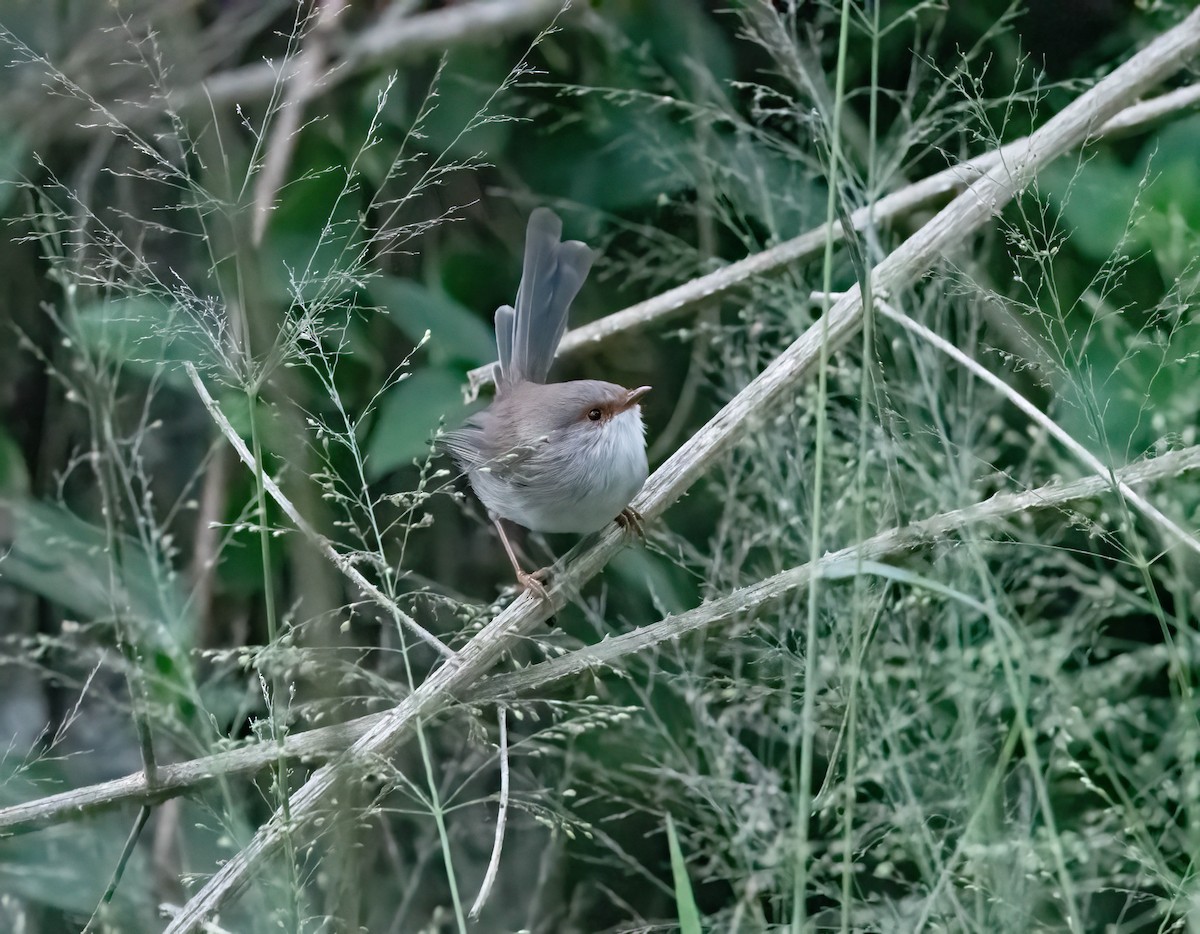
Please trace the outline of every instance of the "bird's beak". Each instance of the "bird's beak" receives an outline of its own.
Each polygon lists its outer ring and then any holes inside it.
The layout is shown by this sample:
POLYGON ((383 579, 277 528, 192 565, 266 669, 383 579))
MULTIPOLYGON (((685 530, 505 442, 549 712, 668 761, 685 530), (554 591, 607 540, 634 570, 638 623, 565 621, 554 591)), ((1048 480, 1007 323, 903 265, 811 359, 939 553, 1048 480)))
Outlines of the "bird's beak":
POLYGON ((649 386, 643 386, 632 390, 627 391, 625 398, 618 407, 617 414, 628 410, 637 405, 640 400, 644 396, 653 388, 649 386))

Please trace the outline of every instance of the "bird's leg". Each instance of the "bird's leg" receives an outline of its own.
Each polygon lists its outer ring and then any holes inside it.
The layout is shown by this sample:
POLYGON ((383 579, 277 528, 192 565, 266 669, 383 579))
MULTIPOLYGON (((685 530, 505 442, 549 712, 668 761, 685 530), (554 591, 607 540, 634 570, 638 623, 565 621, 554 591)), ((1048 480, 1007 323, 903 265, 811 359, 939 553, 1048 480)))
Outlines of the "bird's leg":
POLYGON ((631 507, 626 507, 618 515, 615 520, 619 526, 638 538, 643 541, 645 540, 644 520, 640 513, 635 510, 631 507))
POLYGON ((500 519, 497 515, 491 514, 491 518, 498 532, 505 550, 513 567, 519 584, 538 598, 549 601, 549 595, 542 581, 538 579, 540 575, 546 575, 546 568, 531 574, 526 572, 520 565, 500 519))

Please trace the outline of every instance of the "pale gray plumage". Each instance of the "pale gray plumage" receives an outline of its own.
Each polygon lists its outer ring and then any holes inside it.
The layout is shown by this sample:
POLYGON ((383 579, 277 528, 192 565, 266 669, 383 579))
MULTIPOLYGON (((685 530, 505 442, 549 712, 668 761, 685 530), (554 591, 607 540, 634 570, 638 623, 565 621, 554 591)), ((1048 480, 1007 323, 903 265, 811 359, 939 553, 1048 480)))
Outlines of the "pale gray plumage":
POLYGON ((542 385, 526 382, 513 384, 488 407, 470 418, 463 427, 446 435, 443 442, 467 474, 474 490, 490 512, 535 531, 585 533, 600 530, 627 506, 645 482, 648 469, 641 417, 636 404, 617 413, 631 392, 610 382, 583 380, 542 385), (587 414, 598 407, 602 417, 593 423, 587 414))
MULTIPOLYGON (((581 241, 561 242, 561 221, 553 212, 540 207, 529 218, 522 276, 515 305, 498 308, 495 317, 498 357, 495 402, 443 437, 443 444, 463 470, 494 521, 502 517, 535 531, 587 533, 598 530, 623 513, 646 479, 648 469, 639 401, 650 387, 629 390, 612 383, 592 380, 546 383, 558 344, 566 328, 570 303, 578 293, 592 264, 593 254, 581 241)), ((539 591, 541 586, 520 568, 500 524, 495 521, 521 583, 539 591)))

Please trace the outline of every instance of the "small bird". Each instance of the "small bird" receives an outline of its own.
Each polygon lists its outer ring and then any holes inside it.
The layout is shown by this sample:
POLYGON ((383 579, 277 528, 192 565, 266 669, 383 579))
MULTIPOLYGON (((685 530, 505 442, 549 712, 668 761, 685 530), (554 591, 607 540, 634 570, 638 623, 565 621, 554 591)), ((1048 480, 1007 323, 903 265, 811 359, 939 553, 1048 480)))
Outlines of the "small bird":
POLYGON ((469 417, 461 428, 445 433, 441 442, 464 472, 495 526, 522 587, 545 599, 547 593, 540 579, 521 568, 501 520, 507 520, 536 532, 591 533, 614 520, 640 531, 640 517, 627 506, 646 481, 648 468, 640 401, 651 387, 643 386, 631 390, 609 382, 587 380, 547 383, 550 368, 567 323, 569 307, 582 286, 595 256, 582 241, 561 242, 562 222, 552 210, 538 207, 529 217, 522 273, 515 306, 502 306, 494 313, 498 360, 493 372, 497 395, 488 407, 469 417))

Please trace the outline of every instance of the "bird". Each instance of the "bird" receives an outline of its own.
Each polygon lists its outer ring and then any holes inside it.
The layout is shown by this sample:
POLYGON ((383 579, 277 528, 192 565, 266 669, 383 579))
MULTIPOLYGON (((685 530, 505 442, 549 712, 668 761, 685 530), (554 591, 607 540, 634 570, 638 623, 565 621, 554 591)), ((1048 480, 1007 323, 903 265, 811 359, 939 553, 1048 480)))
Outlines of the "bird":
POLYGON ((596 379, 548 382, 551 366, 567 324, 570 305, 582 288, 595 254, 582 241, 562 241, 562 220, 549 208, 536 208, 528 219, 521 277, 515 303, 498 307, 494 318, 498 360, 492 369, 496 392, 492 403, 443 435, 440 443, 462 470, 498 532, 521 588, 543 599, 549 598, 540 578, 547 572, 526 573, 518 560, 503 524, 505 520, 535 532, 592 533, 614 521, 641 533, 641 517, 628 506, 648 477, 648 464, 640 401, 652 387, 628 388, 596 379))

